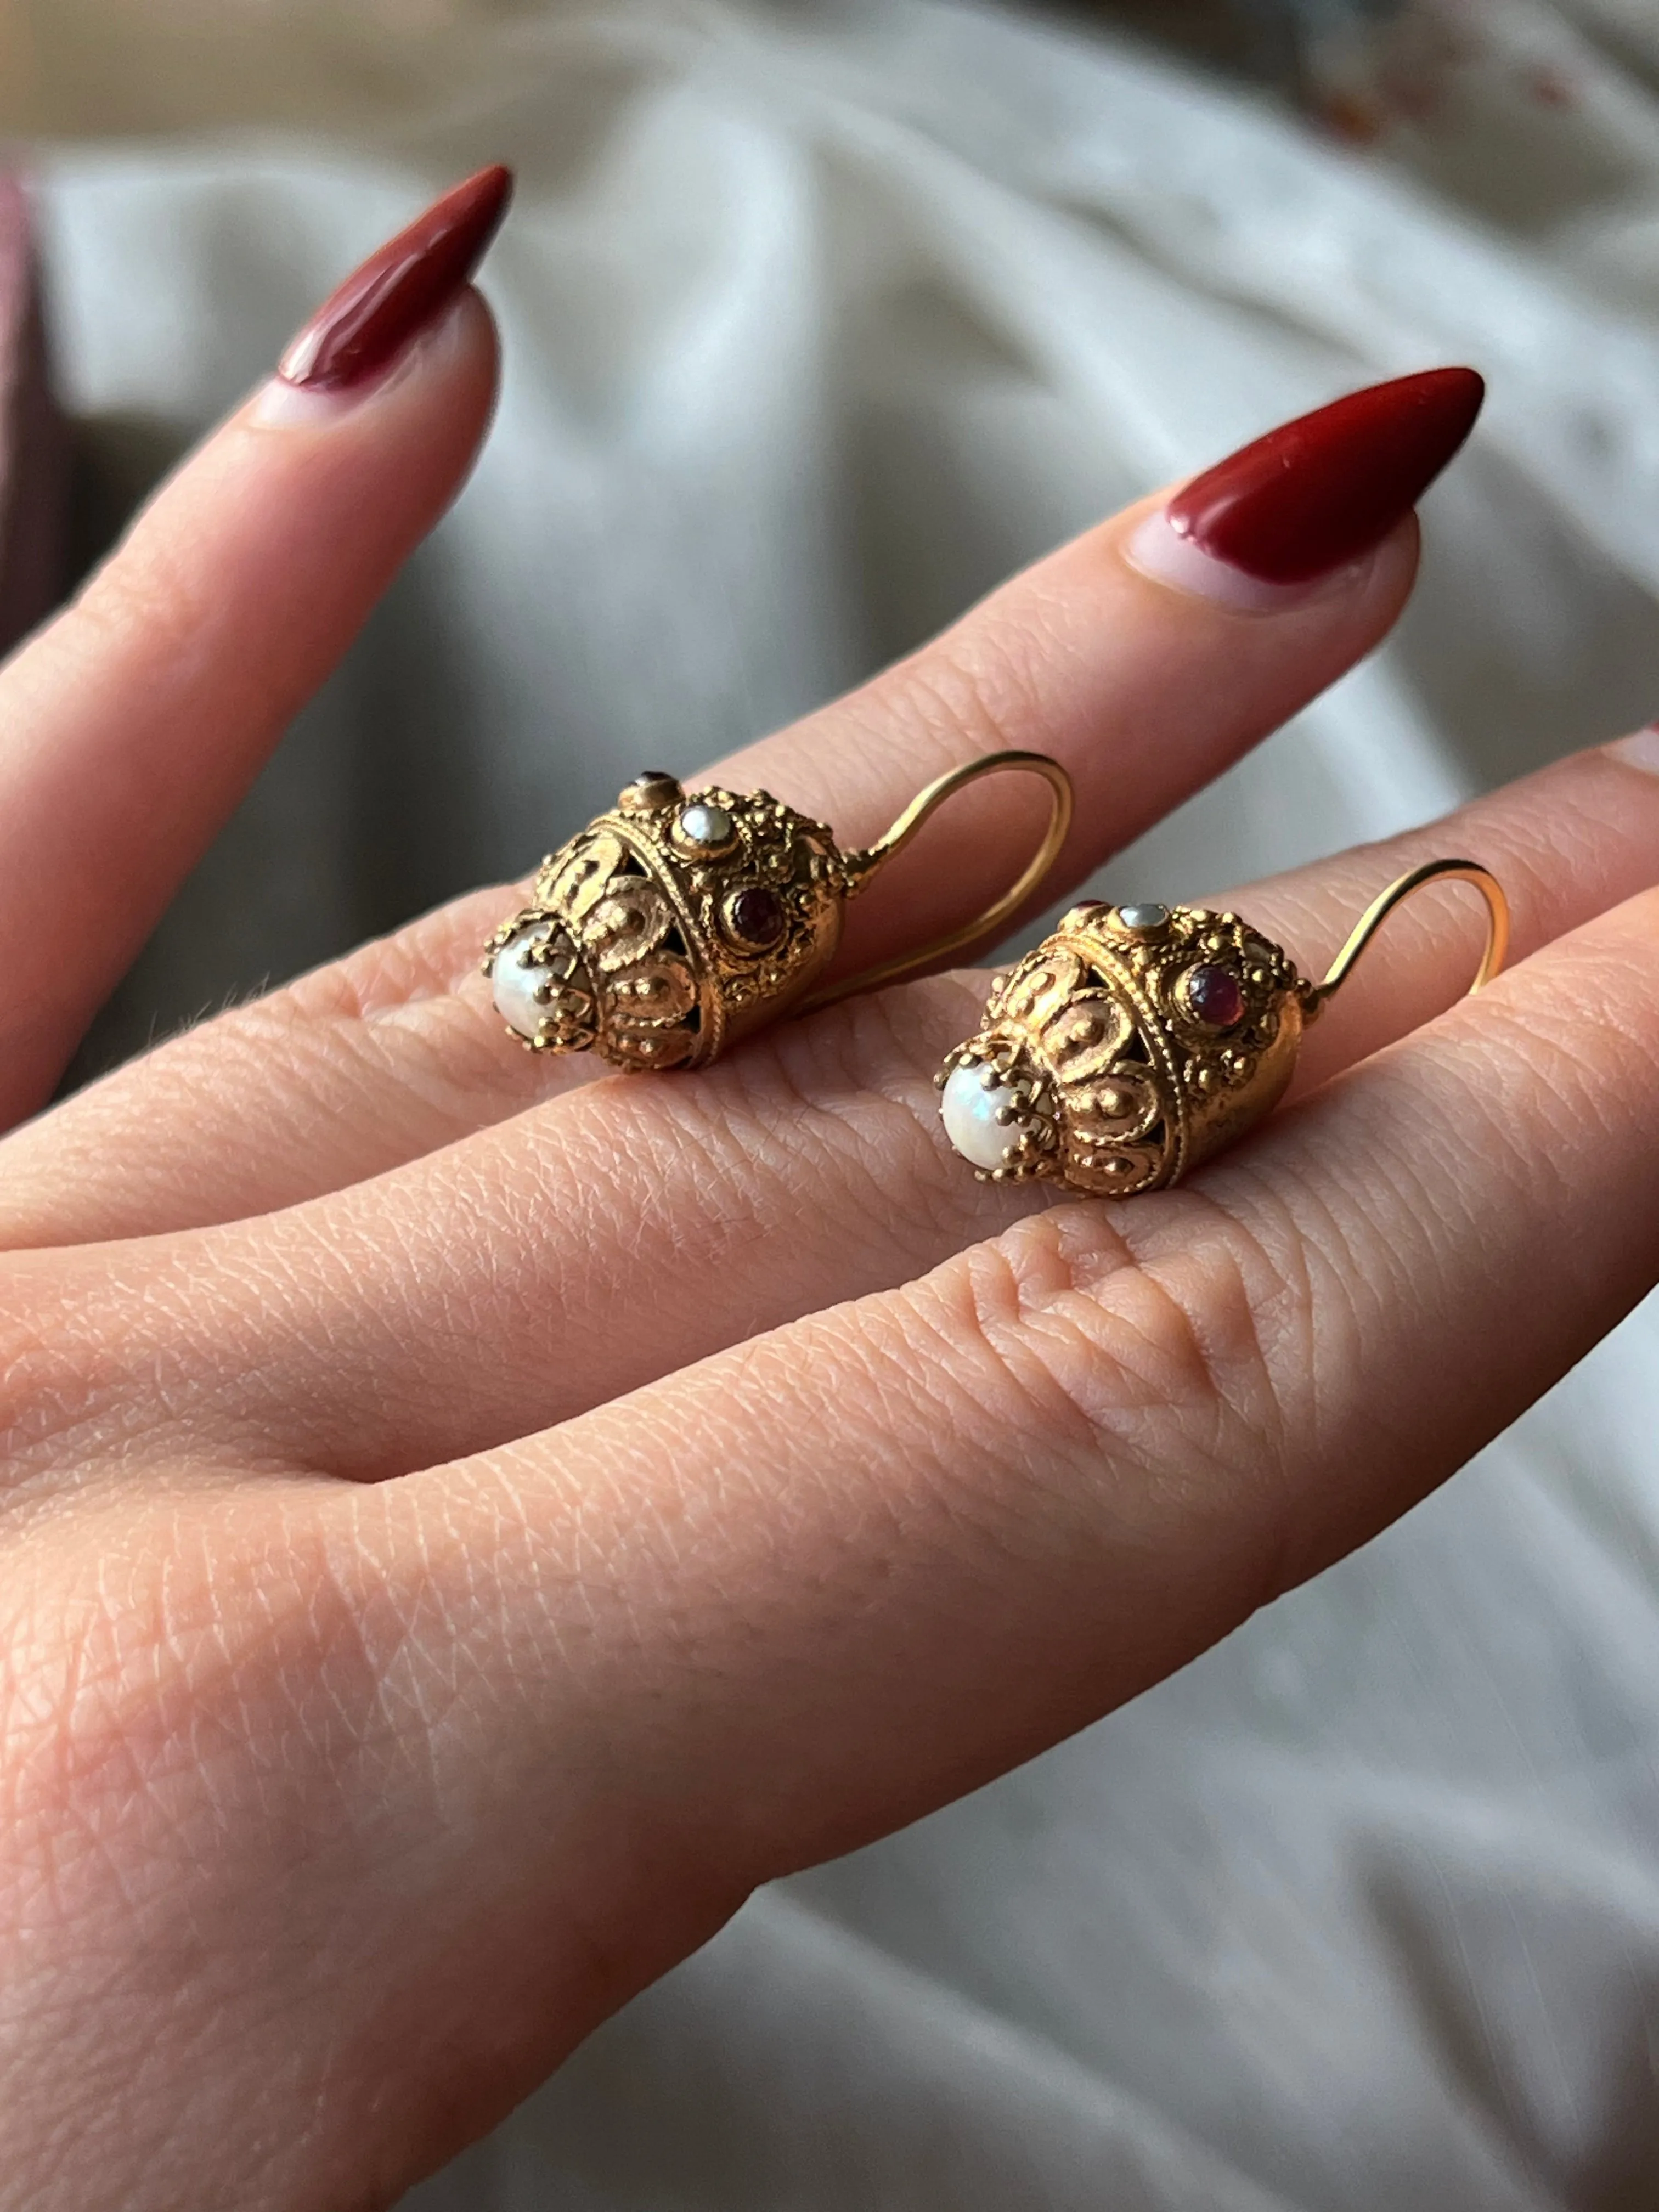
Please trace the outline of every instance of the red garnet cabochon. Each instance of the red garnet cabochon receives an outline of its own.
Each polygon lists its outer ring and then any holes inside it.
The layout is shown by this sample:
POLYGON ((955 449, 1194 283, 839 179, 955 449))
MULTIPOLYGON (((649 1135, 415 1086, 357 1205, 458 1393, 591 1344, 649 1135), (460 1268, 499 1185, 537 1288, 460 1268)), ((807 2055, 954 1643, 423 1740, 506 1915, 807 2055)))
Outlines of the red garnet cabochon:
POLYGON ((726 910, 729 925, 733 933, 744 942, 761 947, 770 944, 782 933, 787 920, 781 900, 773 890, 762 885, 750 885, 736 891, 729 901, 726 910))
POLYGON ((1217 1029, 1227 1029, 1238 1021, 1244 1010, 1244 994, 1239 980, 1228 969, 1204 963, 1188 971, 1183 990, 1188 1007, 1198 1018, 1217 1029))

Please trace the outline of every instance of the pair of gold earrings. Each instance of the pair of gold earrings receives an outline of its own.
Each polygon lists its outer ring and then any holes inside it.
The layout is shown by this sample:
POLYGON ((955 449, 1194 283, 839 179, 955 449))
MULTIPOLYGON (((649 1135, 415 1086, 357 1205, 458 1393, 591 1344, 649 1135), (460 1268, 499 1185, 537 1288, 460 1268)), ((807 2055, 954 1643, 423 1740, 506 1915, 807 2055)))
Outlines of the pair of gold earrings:
MULTIPOLYGON (((695 1069, 783 1012, 803 1012, 932 966, 975 941, 991 941, 1046 878, 1070 830, 1073 793, 1065 769, 1045 755, 1008 750, 963 765, 930 783, 872 847, 843 853, 829 830, 763 793, 687 792, 668 774, 647 772, 623 788, 616 804, 544 863, 527 905, 495 931, 484 958, 497 1009, 519 1041, 535 1051, 594 1051, 623 1070, 695 1069), (1006 771, 1037 775, 1048 785, 1050 817, 1038 852, 994 904, 939 940, 845 982, 815 988, 839 945, 845 909, 951 795, 981 777, 1006 771)), ((1389 912, 1428 881, 1467 879, 1486 896, 1489 931, 1474 991, 1500 969, 1508 944, 1508 907, 1498 881, 1475 862, 1448 858, 1412 870, 1373 901, 1322 983, 1303 977, 1290 955, 1235 915, 1179 905, 1082 903, 993 987, 978 1033, 950 1054, 937 1079, 946 1136, 979 1175, 994 1180, 1051 1179, 1086 1194, 1125 1197, 1169 1185, 1240 1137, 1277 1104, 1291 1078, 1304 1030, 1340 988, 1389 912)))

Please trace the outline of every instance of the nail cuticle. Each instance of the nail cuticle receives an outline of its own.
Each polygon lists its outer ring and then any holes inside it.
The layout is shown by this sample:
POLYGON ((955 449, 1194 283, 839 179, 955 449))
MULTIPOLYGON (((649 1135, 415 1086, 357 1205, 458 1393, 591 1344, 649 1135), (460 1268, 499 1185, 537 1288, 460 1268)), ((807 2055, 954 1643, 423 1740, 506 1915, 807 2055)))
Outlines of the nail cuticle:
POLYGON ((435 323, 417 332, 380 372, 364 381, 343 386, 318 388, 291 381, 279 371, 271 374, 252 396, 245 419, 256 428, 322 428, 354 416, 369 404, 380 402, 426 370, 435 356, 450 349, 464 320, 465 301, 459 295, 435 323))
POLYGON ((1122 543, 1123 561, 1139 574, 1164 586, 1248 617, 1265 617, 1300 610, 1361 589, 1378 561, 1380 547, 1305 583, 1279 586, 1262 580, 1202 550, 1173 527, 1165 508, 1145 518, 1122 543))

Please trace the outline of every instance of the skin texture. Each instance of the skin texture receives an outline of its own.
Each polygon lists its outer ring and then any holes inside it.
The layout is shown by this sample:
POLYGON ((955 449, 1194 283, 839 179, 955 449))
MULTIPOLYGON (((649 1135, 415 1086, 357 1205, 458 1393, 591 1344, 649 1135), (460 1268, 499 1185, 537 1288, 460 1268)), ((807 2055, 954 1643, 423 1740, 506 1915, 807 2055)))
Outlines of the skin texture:
MULTIPOLYGON (((930 1075, 975 1019, 981 980, 937 977, 774 1030, 702 1077, 618 1079, 514 1051, 489 1008, 477 950, 514 894, 498 887, 163 1047, 0 1141, 0 2208, 322 2212, 385 2203, 508 2109, 601 2017, 716 1929, 755 1884, 878 1835, 983 1781, 1132 1695, 1401 1513, 1514 1417, 1644 1294, 1659 1270, 1658 775, 1607 751, 1579 756, 1417 836, 1229 895, 1316 971, 1374 889, 1426 853, 1470 851, 1514 896, 1516 966, 1480 1000, 1454 1003, 1479 951, 1476 902, 1447 889, 1403 915, 1310 1045, 1295 1103, 1185 1188, 1115 1209, 979 1185, 943 1147, 930 1075)), ((0 675, 0 1012, 13 1120, 40 1102, 118 964, 467 466, 493 392, 494 335, 472 294, 385 381, 343 404, 239 415, 167 489, 86 597, 0 675)), ((1073 878, 1237 757, 1382 636, 1411 586, 1415 525, 1306 605, 1254 616, 1156 583, 1121 557, 1144 507, 1060 549, 906 665, 720 768, 868 838, 939 769, 999 744, 1054 751, 1079 781, 1073 878)), ((1005 878, 1036 825, 1006 792, 972 799, 861 910, 849 960, 919 941, 1005 878)))

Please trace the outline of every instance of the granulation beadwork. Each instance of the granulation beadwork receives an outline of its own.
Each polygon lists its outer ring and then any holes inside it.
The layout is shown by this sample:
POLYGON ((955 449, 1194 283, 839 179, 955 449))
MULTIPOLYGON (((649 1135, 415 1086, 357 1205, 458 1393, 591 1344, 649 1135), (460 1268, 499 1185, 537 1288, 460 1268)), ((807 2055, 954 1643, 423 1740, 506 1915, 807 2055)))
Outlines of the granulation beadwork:
POLYGON ((1166 1187, 1243 1135, 1278 1103, 1292 1076, 1304 1033, 1345 982, 1388 917, 1406 900, 1432 884, 1472 884, 1486 903, 1486 941, 1470 991, 1480 991, 1503 969, 1510 929, 1507 901, 1498 881, 1478 861, 1450 857, 1421 862, 1381 891, 1361 915, 1322 982, 1303 976, 1288 954, 1234 914, 1197 908, 1087 902, 1073 908, 1053 935, 994 985, 980 1031, 949 1055, 938 1076, 946 1136, 981 1178, 1000 1182, 1048 1178, 1092 1196, 1127 1197, 1166 1187))
POLYGON ((849 868, 828 829, 762 792, 742 795, 714 788, 688 797, 675 778, 652 771, 626 787, 616 805, 543 863, 527 906, 502 924, 491 939, 484 963, 503 1019, 531 1049, 556 1052, 595 1051, 621 1068, 640 1070, 701 1066, 748 1030, 790 1006, 823 970, 838 945, 849 868))
POLYGON ((623 790, 616 804, 543 863, 527 905, 505 921, 490 939, 483 963, 497 1011, 518 1040, 533 1051, 595 1052, 625 1071, 703 1067, 732 1042, 782 1013, 814 1010, 919 970, 995 932, 1031 897, 1063 848, 1072 819, 1073 792, 1065 769, 1044 755, 1008 750, 957 765, 923 787, 872 846, 842 852, 827 828, 761 791, 742 795, 715 787, 689 795, 667 772, 647 771, 623 790), (867 888, 954 793, 984 777, 1008 772, 1036 776, 1048 787, 1048 820, 1036 853, 994 901, 930 943, 913 946, 854 977, 821 981, 840 943, 845 903, 867 888))
POLYGON ((1091 1194, 1125 1197, 1171 1183, 1270 1109, 1291 1079, 1304 1025, 1307 988, 1287 955, 1232 915, 1190 907, 1111 906, 1093 901, 1071 909, 1054 934, 995 984, 980 1032, 950 1054, 938 1079, 948 1135, 982 1176, 997 1181, 1048 1177, 1091 1194))

